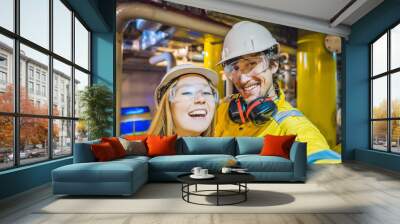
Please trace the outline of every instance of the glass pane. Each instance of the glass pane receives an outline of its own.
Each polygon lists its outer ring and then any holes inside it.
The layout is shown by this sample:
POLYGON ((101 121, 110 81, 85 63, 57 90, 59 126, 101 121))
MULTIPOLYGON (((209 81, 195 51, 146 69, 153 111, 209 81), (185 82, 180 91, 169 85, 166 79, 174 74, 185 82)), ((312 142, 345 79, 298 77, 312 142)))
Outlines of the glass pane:
POLYGON ((89 69, 89 33, 86 29, 76 17, 75 20, 75 63, 86 69, 89 69))
POLYGON ((373 121, 372 124, 372 133, 373 145, 373 149, 384 151, 387 151, 387 121, 373 121))
POLYGON ((20 80, 21 84, 20 91, 20 107, 21 113, 30 114, 34 114, 47 115, 48 113, 49 102, 48 83, 48 63, 49 59, 48 56, 33 49, 21 44, 20 74, 20 80))
POLYGON ((0 116, 0 166, 0 170, 3 169, 7 168, 12 167, 14 163, 13 144, 13 118, 9 116, 0 116))
POLYGON ((391 30, 391 69, 394 69, 400 67, 400 24, 391 30))
POLYGON ((81 92, 85 89, 85 87, 89 85, 89 75, 80 71, 80 70, 75 69, 75 117, 80 117, 81 113, 80 100, 80 96, 81 92))
POLYGON ((53 18, 54 16, 53 23, 53 51, 71 61, 71 50, 72 46, 71 42, 72 34, 72 24, 71 20, 72 16, 72 12, 59 0, 53 0, 53 18))
POLYGON ((400 84, 400 72, 398 72, 396 73, 391 75, 391 116, 396 118, 400 118, 400 92, 399 88, 400 84))
POLYGON ((372 45, 373 49, 372 63, 373 69, 373 75, 376 75, 387 71, 387 33, 380 38, 372 45))
POLYGON ((58 157, 72 154, 72 121, 68 120, 53 120, 53 157, 58 157))
POLYGON ((0 35, 0 111, 5 112, 14 112, 14 88, 13 57, 13 40, 2 35, 0 35))
POLYGON ((400 120, 395 120, 391 121, 391 151, 393 152, 400 153, 400 120))
POLYGON ((25 164, 37 162, 43 160, 49 159, 48 146, 48 119, 40 118, 21 117, 20 120, 20 164, 25 164))
POLYGON ((1 0, 0 3, 0 26, 7 29, 11 31, 14 31, 13 25, 14 26, 13 20, 14 14, 14 5, 13 0, 1 0))
POLYGON ((72 117, 72 83, 71 66, 65 64, 55 59, 53 61, 53 92, 52 90, 53 98, 53 115, 67 117, 72 117))
POLYGON ((373 99, 372 98, 373 104, 373 118, 387 118, 387 77, 385 76, 373 80, 373 91, 372 95, 373 99))
POLYGON ((88 141, 88 131, 86 123, 84 120, 78 120, 80 121, 75 121, 75 143, 88 141))
POLYGON ((49 0, 34 0, 36 1, 28 0, 20 0, 20 32, 22 36, 31 41, 43 47, 48 49, 49 43, 49 0))

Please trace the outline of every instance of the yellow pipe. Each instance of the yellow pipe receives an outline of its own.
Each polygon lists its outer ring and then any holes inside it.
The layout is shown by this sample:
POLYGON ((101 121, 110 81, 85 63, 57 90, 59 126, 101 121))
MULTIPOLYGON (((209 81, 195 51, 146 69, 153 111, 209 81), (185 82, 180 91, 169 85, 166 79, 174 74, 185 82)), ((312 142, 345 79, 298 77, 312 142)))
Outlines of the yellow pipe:
POLYGON ((222 77, 222 70, 223 70, 221 65, 216 66, 217 63, 221 60, 222 44, 222 40, 219 38, 210 34, 205 34, 204 37, 204 67, 215 70, 219 76, 219 79, 217 87, 219 94, 220 98, 224 97, 224 85, 222 77))
POLYGON ((116 88, 116 116, 116 136, 120 136, 120 124, 121 116, 120 118, 121 104, 121 100, 122 82, 121 84, 122 77, 122 73, 123 67, 122 69, 123 58, 122 47, 123 33, 121 32, 116 32, 116 84, 115 82, 116 88))
POLYGON ((325 35, 320 33, 303 32, 299 32, 297 54, 297 106, 308 118, 313 123, 317 126, 328 142, 332 150, 333 149, 341 147, 336 147, 336 94, 337 88, 336 75, 336 58, 334 54, 329 52, 325 49, 324 42, 325 35))

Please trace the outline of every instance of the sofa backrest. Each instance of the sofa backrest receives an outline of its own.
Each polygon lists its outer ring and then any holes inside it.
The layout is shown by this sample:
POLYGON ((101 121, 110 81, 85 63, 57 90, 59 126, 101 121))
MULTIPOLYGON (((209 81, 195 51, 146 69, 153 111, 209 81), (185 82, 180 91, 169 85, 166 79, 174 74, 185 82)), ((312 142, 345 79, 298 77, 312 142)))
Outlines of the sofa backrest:
POLYGON ((73 163, 78 163, 95 162, 96 160, 91 150, 91 145, 94 144, 99 144, 100 142, 100 140, 92 140, 94 141, 90 141, 79 143, 75 143, 74 148, 73 159, 73 163))
POLYGON ((264 138, 260 137, 236 137, 236 155, 251 154, 258 154, 260 153, 263 146, 264 138))
POLYGON ((234 156, 236 146, 234 137, 183 137, 178 139, 176 147, 177 147, 177 154, 187 154, 191 155, 200 154, 223 154, 230 155, 234 156))

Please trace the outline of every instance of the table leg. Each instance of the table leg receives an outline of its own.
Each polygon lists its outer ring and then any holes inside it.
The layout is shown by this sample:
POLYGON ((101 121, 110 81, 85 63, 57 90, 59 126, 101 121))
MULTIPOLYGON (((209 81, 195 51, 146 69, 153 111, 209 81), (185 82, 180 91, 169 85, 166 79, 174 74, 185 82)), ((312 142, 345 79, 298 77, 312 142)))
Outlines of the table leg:
POLYGON ((195 184, 195 192, 197 192, 198 191, 197 186, 197 184, 195 184))
POLYGON ((245 184, 245 201, 247 201, 247 191, 248 193, 247 185, 247 181, 245 184))
POLYGON ((219 184, 217 184, 217 206, 219 206, 219 184))

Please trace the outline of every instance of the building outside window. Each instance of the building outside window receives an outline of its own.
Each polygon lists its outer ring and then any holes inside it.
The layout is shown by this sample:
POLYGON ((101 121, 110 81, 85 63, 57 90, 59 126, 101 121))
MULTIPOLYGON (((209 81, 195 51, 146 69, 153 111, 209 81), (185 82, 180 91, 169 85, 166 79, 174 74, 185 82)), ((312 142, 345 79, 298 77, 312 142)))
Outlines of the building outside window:
POLYGON ((397 26, 392 27, 370 44, 371 66, 370 82, 371 90, 371 114, 370 118, 371 130, 371 149, 393 153, 400 153, 400 93, 399 89, 400 83, 400 24, 395 25, 397 26))

